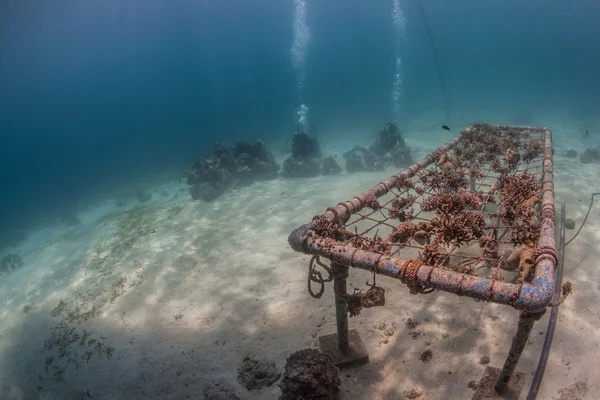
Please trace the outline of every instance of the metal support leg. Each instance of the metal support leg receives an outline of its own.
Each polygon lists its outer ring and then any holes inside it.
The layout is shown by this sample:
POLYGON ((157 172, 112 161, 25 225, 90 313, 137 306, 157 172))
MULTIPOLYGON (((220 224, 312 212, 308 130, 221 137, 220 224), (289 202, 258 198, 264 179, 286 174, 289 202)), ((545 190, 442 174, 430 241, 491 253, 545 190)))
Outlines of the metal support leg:
POLYGON ((349 275, 349 267, 331 262, 331 267, 334 280, 336 319, 336 333, 319 337, 319 341, 320 349, 325 353, 331 356, 336 366, 341 368, 347 366, 367 363, 369 361, 368 354, 357 331, 348 329, 348 321, 347 302, 345 298, 347 291, 346 280, 349 275))
POLYGON ((501 394, 504 393, 518 363, 529 338, 532 329, 536 321, 540 319, 544 312, 535 314, 520 312, 519 317, 517 333, 513 338, 511 348, 495 386, 495 391, 501 394))
POLYGON ((499 398, 510 400, 516 400, 520 398, 520 393, 524 384, 525 377, 522 373, 514 372, 529 338, 532 329, 535 323, 545 312, 531 314, 531 313, 520 312, 517 331, 513 338, 511 348, 503 366, 502 370, 491 366, 487 366, 473 395, 472 400, 494 399, 499 398))
POLYGON ((347 293, 347 284, 346 280, 349 275, 349 267, 333 263, 331 265, 333 274, 334 282, 335 303, 337 336, 338 347, 342 352, 346 351, 349 345, 348 332, 348 321, 347 302, 344 297, 347 293))
MULTIPOLYGON (((548 360, 553 339, 558 315, 559 306, 555 305, 551 310, 546 334, 539 363, 535 373, 531 387, 526 400, 536 400, 541 385, 544 373, 548 360)), ((561 203, 561 210, 559 228, 559 262, 556 269, 554 293, 552 302, 556 303, 560 300, 560 296, 562 283, 562 275, 564 266, 565 236, 566 207, 565 203, 561 203)))

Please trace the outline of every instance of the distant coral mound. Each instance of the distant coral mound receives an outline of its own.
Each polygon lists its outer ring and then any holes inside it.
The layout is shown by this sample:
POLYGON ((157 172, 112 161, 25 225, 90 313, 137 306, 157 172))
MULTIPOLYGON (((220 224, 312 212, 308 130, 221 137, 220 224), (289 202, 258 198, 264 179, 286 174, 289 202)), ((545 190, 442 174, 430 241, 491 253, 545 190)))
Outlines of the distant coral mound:
POLYGON ((19 255, 15 254, 8 254, 0 259, 0 274, 3 274, 11 272, 23 266, 23 260, 19 255))
POLYGON ((189 192, 192 198, 210 201, 220 196, 228 189, 236 185, 245 185, 258 180, 271 179, 278 176, 279 167, 270 151, 262 140, 258 140, 252 143, 237 141, 233 146, 220 143, 215 144, 211 155, 196 163, 189 169, 185 173, 188 185, 190 185, 189 192))

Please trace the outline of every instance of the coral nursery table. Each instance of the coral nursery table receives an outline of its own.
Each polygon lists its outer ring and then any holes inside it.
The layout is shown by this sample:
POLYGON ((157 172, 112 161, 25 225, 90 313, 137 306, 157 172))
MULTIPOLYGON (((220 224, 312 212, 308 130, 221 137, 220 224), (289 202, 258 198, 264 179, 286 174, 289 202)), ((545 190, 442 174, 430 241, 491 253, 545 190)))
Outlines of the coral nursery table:
POLYGON ((321 349, 331 355, 338 366, 368 362, 368 355, 357 331, 348 329, 349 317, 357 315, 364 309, 385 304, 385 289, 375 283, 375 275, 382 275, 399 280, 407 286, 411 295, 426 294, 439 290, 484 301, 502 304, 519 310, 518 327, 503 368, 489 371, 495 381, 493 385, 497 393, 506 393, 509 388, 516 367, 534 324, 551 305, 557 284, 555 270, 559 261, 555 238, 555 207, 553 175, 552 133, 548 128, 479 124, 473 124, 462 131, 460 135, 411 166, 361 194, 328 209, 291 233, 288 240, 294 250, 313 256, 308 270, 308 289, 313 297, 320 298, 325 289, 325 283, 333 281, 335 295, 337 334, 320 337, 321 349), (348 293, 346 287, 349 268, 359 268, 373 273, 373 282, 364 290, 348 293))

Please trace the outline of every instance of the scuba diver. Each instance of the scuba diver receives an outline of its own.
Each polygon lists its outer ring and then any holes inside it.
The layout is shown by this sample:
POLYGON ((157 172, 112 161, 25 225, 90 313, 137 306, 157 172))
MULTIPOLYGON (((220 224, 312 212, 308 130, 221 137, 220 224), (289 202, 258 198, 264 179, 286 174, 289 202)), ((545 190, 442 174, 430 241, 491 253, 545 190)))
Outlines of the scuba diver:
MULTIPOLYGON (((368 151, 369 151, 377 155, 378 157, 382 157, 391 152, 397 148, 405 148, 406 146, 402 132, 397 128, 397 124, 394 122, 390 122, 381 129, 377 135, 376 142, 369 147, 368 151)), ((362 151, 367 150, 360 146, 355 146, 354 148, 344 153, 343 156, 347 157, 356 151, 362 151)))
POLYGON ((377 134, 377 138, 375 143, 369 147, 369 150, 374 153, 380 157, 382 157, 393 150, 397 147, 405 148, 406 146, 402 133, 398 128, 396 123, 392 122, 386 124, 382 130, 377 134))
POLYGON ((375 142, 367 149, 360 146, 356 146, 348 152, 343 153, 343 157, 347 158, 354 153, 358 151, 362 152, 363 156, 369 153, 373 154, 382 160, 383 160, 386 155, 390 154, 392 163, 397 166, 405 166, 413 163, 410 148, 407 147, 402 133, 398 128, 396 122, 391 122, 383 126, 385 127, 378 132, 375 142))
POLYGON ((300 124, 297 124, 297 131, 290 137, 286 143, 291 140, 291 144, 292 156, 296 158, 309 157, 321 158, 321 151, 316 136, 316 124, 312 123, 310 126, 310 134, 304 132, 300 124))

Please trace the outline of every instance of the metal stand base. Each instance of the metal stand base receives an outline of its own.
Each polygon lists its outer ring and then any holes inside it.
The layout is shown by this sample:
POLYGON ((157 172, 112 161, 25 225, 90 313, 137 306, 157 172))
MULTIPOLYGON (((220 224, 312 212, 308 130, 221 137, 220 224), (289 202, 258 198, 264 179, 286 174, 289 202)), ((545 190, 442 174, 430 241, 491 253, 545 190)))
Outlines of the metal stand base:
POLYGON ((487 366, 485 371, 479 382, 478 386, 471 400, 494 400, 498 399, 517 400, 524 385, 525 375, 517 372, 512 375, 502 395, 495 391, 495 386, 501 373, 501 369, 493 367, 487 366))
POLYGON ((338 337, 337 333, 319 337, 319 344, 320 350, 332 357, 334 362, 337 367, 342 368, 357 365, 365 364, 369 362, 369 357, 358 332, 354 329, 348 331, 348 347, 343 351, 338 348, 338 337))

